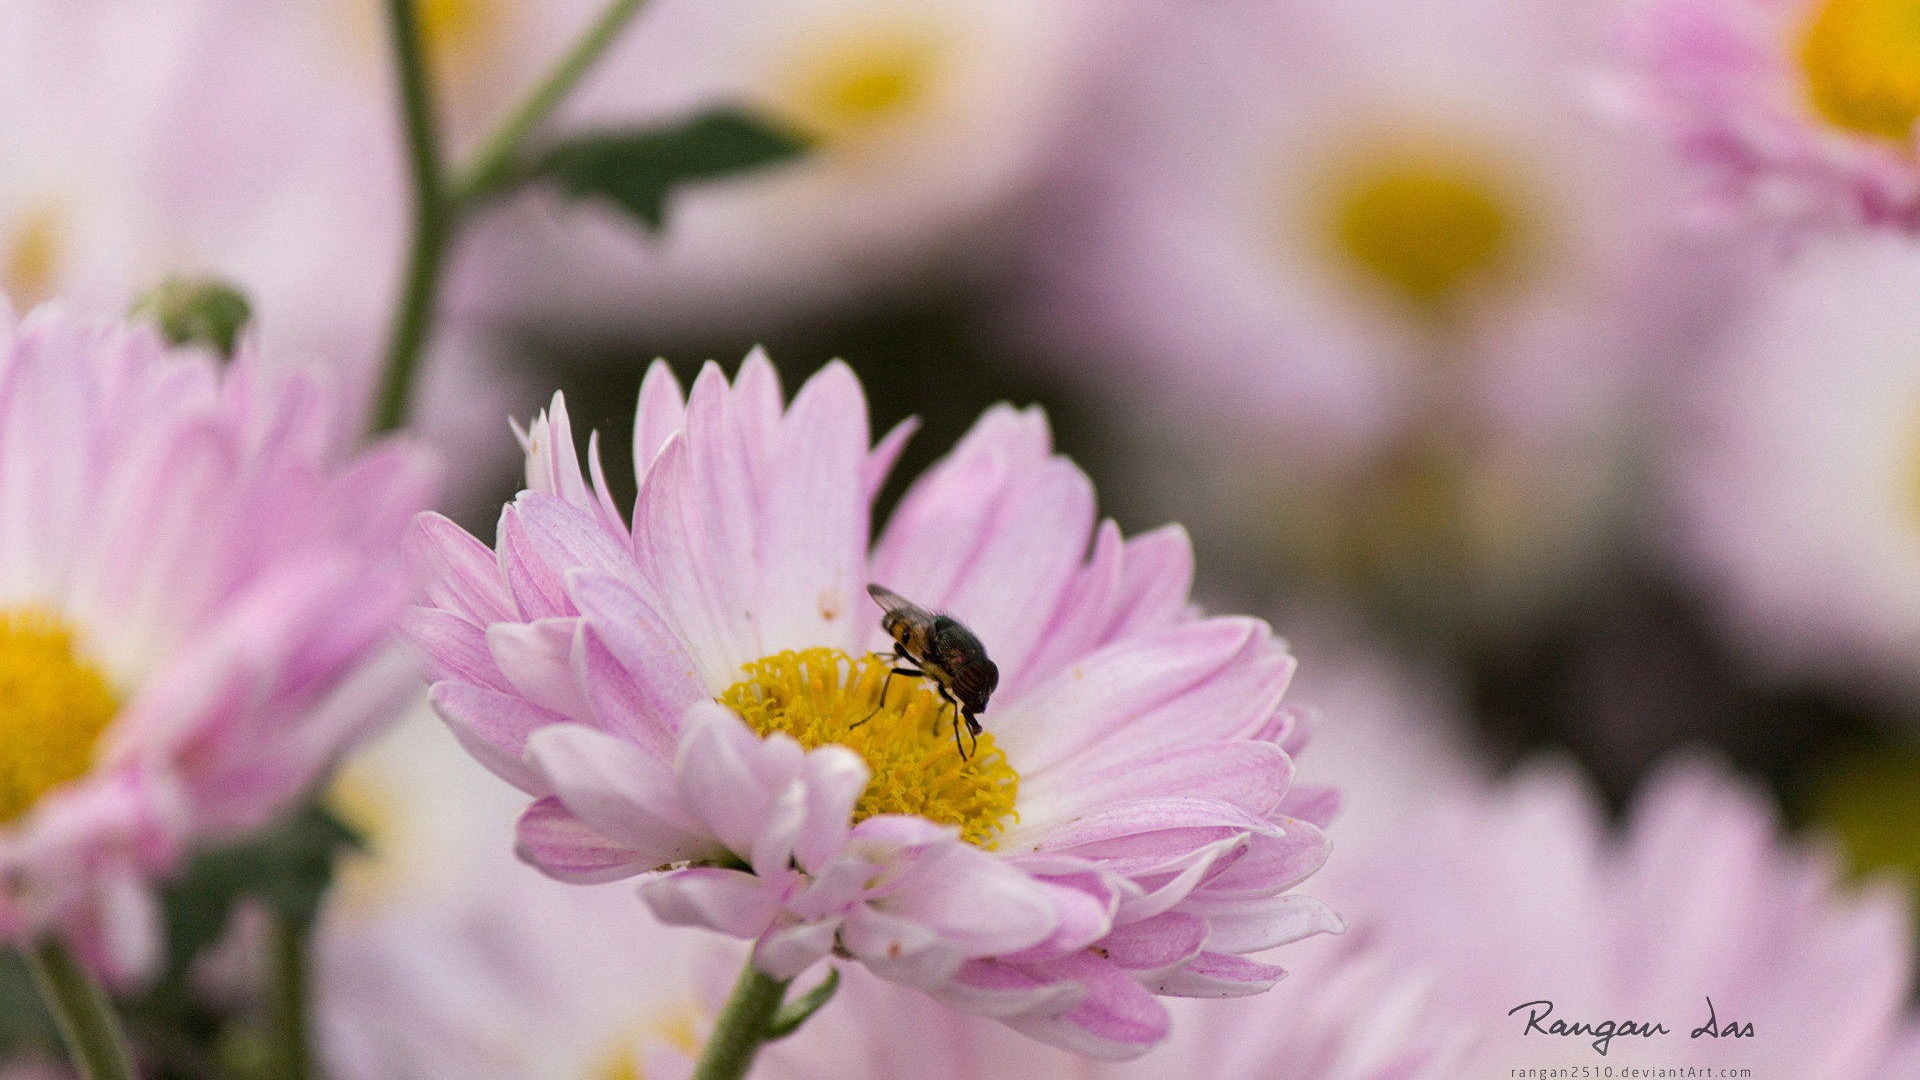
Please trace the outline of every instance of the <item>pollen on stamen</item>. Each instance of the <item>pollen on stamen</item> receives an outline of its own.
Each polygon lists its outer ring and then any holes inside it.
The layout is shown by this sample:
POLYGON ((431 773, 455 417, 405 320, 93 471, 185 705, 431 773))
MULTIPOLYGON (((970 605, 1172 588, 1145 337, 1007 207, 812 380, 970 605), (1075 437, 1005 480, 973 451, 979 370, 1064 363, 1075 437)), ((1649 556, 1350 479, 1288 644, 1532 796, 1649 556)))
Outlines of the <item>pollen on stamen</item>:
POLYGON ((851 657, 837 649, 781 652, 744 666, 746 677, 718 696, 762 736, 782 732, 809 748, 833 744, 850 747, 865 760, 873 775, 854 812, 855 821, 882 814, 907 814, 958 827, 964 840, 983 848, 993 849, 1008 824, 1018 820, 1016 807, 1019 778, 988 732, 980 734, 977 749, 968 738, 969 757, 964 760, 954 746, 952 709, 924 679, 895 675, 883 704, 879 698, 892 662, 886 656, 851 657))
POLYGON ((96 742, 118 710, 119 701, 107 678, 82 652, 73 630, 57 617, 37 609, 0 610, 0 825, 24 815, 47 791, 82 776, 92 764, 96 742))

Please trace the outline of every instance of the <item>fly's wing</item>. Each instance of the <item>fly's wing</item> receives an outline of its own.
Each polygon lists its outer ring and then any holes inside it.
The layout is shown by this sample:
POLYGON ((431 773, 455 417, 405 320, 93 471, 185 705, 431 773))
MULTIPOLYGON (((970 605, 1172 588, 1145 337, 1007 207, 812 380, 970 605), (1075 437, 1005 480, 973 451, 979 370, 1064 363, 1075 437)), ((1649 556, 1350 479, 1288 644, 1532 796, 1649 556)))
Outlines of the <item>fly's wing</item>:
POLYGON ((889 614, 897 614, 919 621, 931 622, 933 617, 931 613, 889 589, 878 584, 870 583, 867 588, 871 597, 889 614))
POLYGON ((870 583, 867 591, 883 609, 882 628, 915 659, 925 659, 928 651, 930 631, 935 619, 933 614, 883 586, 870 583))
POLYGON ((950 619, 942 619, 936 643, 937 663, 948 675, 955 695, 973 712, 984 712, 998 681, 998 668, 987 655, 983 644, 968 628, 950 619))

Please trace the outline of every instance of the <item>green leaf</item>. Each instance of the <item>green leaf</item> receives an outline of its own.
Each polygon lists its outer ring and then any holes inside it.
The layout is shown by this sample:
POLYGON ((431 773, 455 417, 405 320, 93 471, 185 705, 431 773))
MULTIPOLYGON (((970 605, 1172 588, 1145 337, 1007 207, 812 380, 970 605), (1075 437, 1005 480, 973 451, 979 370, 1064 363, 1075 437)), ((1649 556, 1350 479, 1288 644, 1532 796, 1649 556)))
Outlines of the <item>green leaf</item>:
POLYGON ((769 1024, 766 1041, 770 1042, 785 1038, 796 1031, 834 996, 841 980, 838 967, 830 967, 828 976, 819 984, 800 997, 784 1004, 769 1024))
POLYGON ((535 167, 535 175, 554 179, 570 197, 606 199, 635 216, 653 231, 663 228, 668 197, 681 185, 733 175, 791 160, 806 150, 798 137, 740 110, 722 108, 705 112, 663 127, 626 131, 593 132, 570 139, 551 150, 535 167))

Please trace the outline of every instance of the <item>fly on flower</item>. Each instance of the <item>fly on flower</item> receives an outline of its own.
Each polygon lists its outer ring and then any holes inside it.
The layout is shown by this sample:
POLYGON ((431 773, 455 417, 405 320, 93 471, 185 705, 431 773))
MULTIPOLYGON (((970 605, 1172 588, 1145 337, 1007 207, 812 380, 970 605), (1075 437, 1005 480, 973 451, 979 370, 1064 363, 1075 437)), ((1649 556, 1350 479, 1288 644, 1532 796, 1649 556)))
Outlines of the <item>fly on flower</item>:
POLYGON ((953 726, 956 747, 964 761, 971 756, 959 738, 962 719, 976 749, 982 728, 977 718, 984 713, 999 680, 998 668, 987 655, 983 644, 973 632, 948 615, 930 612, 877 583, 868 585, 869 594, 885 609, 880 625, 895 641, 894 659, 919 665, 915 667, 893 667, 882 684, 879 702, 884 705, 893 674, 931 678, 940 696, 956 708, 953 726))

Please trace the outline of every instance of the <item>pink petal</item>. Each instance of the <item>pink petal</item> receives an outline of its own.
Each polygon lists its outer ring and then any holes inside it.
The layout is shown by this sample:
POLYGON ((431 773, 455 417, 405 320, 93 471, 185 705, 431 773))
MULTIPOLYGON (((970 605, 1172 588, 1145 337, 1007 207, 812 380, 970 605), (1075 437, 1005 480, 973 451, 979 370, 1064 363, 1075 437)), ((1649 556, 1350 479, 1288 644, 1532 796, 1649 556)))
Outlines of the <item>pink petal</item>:
POLYGON ((670 365, 665 360, 657 360, 650 365, 642 382, 637 404, 633 435, 632 458, 637 478, 644 480, 652 463, 669 438, 685 427, 685 406, 682 391, 670 365))
POLYGON ((1105 640, 1114 640, 1180 621, 1188 617, 1194 562, 1191 541, 1184 528, 1176 523, 1130 539, 1124 552, 1122 580, 1105 640))
POLYGON ((528 491, 518 495, 510 511, 518 518, 533 556, 553 573, 562 576, 569 570, 583 569, 625 580, 633 580, 637 575, 637 566, 617 535, 608 532, 588 509, 582 509, 551 495, 528 491))
POLYGON ((1182 912, 1167 912, 1153 918, 1116 928, 1100 945, 1100 951, 1122 968, 1150 977, 1188 963, 1199 955, 1208 942, 1209 926, 1204 919, 1182 912))
POLYGON ((776 914, 784 884, 741 871, 706 867, 695 867, 675 871, 641 882, 641 896, 656 917, 669 925, 705 927, 743 938, 756 938, 766 931, 776 914))
POLYGON ((753 966, 776 979, 791 980, 830 954, 834 948, 837 926, 834 921, 804 923, 776 930, 762 936, 756 943, 753 953, 753 966))
POLYGON ((524 619, 573 616, 577 614, 566 594, 561 574, 568 566, 551 567, 541 560, 515 504, 510 504, 503 508, 497 529, 496 556, 500 573, 524 619))
MULTIPOLYGON (((691 705, 711 696, 681 638, 634 586, 616 578, 579 570, 568 576, 568 587, 595 640, 618 665, 628 686, 621 695, 631 699, 635 713, 621 724, 643 742, 676 738, 681 717, 691 705)), ((592 664, 588 669, 601 681, 612 682, 618 677, 592 664)))
POLYGON ((1134 753, 1124 745, 1102 756, 1112 763, 1086 761, 1022 779, 1020 831, 1043 831, 1057 823, 1067 823, 1101 806, 1130 799, 1162 796, 1201 798, 1230 803, 1252 815, 1264 816, 1274 808, 1292 781, 1292 762, 1278 746, 1268 743, 1236 742, 1199 745, 1151 756, 1134 753))
POLYGON ((806 789, 805 816, 802 829, 793 845, 794 860, 804 870, 814 872, 839 855, 845 846, 854 808, 870 780, 870 771, 858 754, 815 752, 808 756, 802 779, 806 789))
POLYGON ((583 689, 575 677, 572 656, 580 625, 579 618, 547 618, 528 623, 495 623, 485 631, 487 648, 498 670, 512 686, 513 691, 534 705, 579 720, 593 715, 583 689))
POLYGON ((1075 1008, 1057 1016, 1025 1016, 1008 1018, 1005 1022, 1023 1034, 1084 1057, 1110 1061, 1131 1060, 1153 1048, 1171 1032, 1171 1018, 1162 1004, 1148 991, 1113 964, 1085 953, 1047 966, 1046 975, 1072 979, 1086 988, 1086 996, 1075 1008))
POLYGON ((992 961, 972 961, 965 964, 951 982, 939 988, 935 996, 957 1009, 975 1015, 1001 1019, 1025 1015, 1057 1015, 1073 1008, 1085 995, 1084 989, 1075 983, 1045 978, 1028 970, 992 961))
POLYGON ((1024 670, 1086 554, 1094 523, 1094 499, 1090 480, 1067 459, 1050 456, 1044 419, 1037 412, 1020 415, 991 410, 947 459, 927 472, 903 500, 874 554, 874 578, 926 607, 950 612, 978 634, 1010 675, 1024 670))
POLYGON ((402 614, 401 630, 408 639, 427 656, 431 677, 471 683, 495 690, 506 691, 511 687, 494 662, 483 629, 460 614, 438 608, 414 607, 402 614))
POLYGON ((594 502, 580 468, 578 454, 563 393, 555 392, 548 410, 537 417, 529 429, 525 468, 526 487, 533 492, 544 493, 591 514, 594 509, 594 502))
POLYGON ((428 512, 416 516, 406 533, 405 549, 412 574, 428 605, 458 614, 481 626, 518 617, 517 608, 502 579, 493 552, 455 523, 440 515, 428 512))
POLYGON ((960 951, 936 930, 912 918, 896 915, 868 906, 860 906, 849 913, 840 934, 846 949, 878 975, 890 981, 923 990, 936 990, 953 978, 964 961, 960 951))
POLYGON ((1243 997, 1266 992, 1286 974, 1284 969, 1233 955, 1207 952, 1179 971, 1162 977, 1149 984, 1153 993, 1174 997, 1215 998, 1243 997))
POLYGON ((910 416, 897 423, 874 447, 861 469, 861 490, 863 498, 870 502, 876 498, 908 442, 920 426, 919 418, 910 416))
POLYGON ((764 649, 769 653, 792 648, 834 646, 857 652, 877 621, 865 591, 870 503, 852 480, 864 462, 868 450, 867 405, 857 379, 844 364, 834 362, 821 369, 800 390, 778 431, 781 443, 771 466, 776 474, 767 481, 761 529, 757 611, 764 649))
POLYGON ((957 840, 936 848, 880 904, 883 910, 935 927, 943 938, 970 956, 1005 955, 1029 948, 1048 938, 1059 923, 1049 889, 1008 862, 957 840))
POLYGON ((556 799, 550 797, 537 800, 522 813, 516 828, 516 851, 521 859, 557 880, 573 884, 598 884, 631 877, 652 870, 657 864, 610 839, 578 819, 556 799))
POLYGON ((522 760, 529 736, 541 727, 567 722, 568 718, 527 703, 519 698, 467 684, 444 681, 433 685, 429 693, 429 701, 466 751, 493 773, 536 798, 550 793, 541 777, 522 760))
POLYGON ((716 515, 738 517, 752 512, 730 498, 700 515, 692 507, 705 505, 709 493, 699 488, 686 437, 670 438, 655 460, 635 503, 634 544, 643 575, 664 608, 659 613, 675 628, 699 668, 702 684, 714 692, 739 680, 741 665, 763 655, 746 629, 747 608, 711 583, 727 582, 744 591, 755 573, 751 560, 728 562, 728 552, 738 557, 739 549, 713 543, 708 531, 709 519, 716 515))
POLYGON ((1292 894, 1255 899, 1220 900, 1201 892, 1188 897, 1181 909, 1206 919, 1213 929, 1207 943, 1210 951, 1238 954, 1263 951, 1323 933, 1342 933, 1346 923, 1321 901, 1308 896, 1292 894))
POLYGON ((1081 658, 1103 643, 1121 578, 1121 555, 1124 543, 1118 526, 1110 520, 1102 522, 1096 532, 1093 551, 1086 565, 1077 572, 1063 594, 1031 659, 1016 673, 1002 672, 1001 693, 1013 697, 1081 658))
POLYGON ((992 726, 1011 759, 1019 763, 1024 776, 1043 771, 1122 739, 1145 751, 1243 737, 1272 713, 1291 667, 1291 659, 1269 645, 1270 633, 1257 620, 1218 618, 1173 627, 1103 648, 1031 691, 1005 703, 992 726))
POLYGON ((1280 835, 1281 830, 1270 822, 1222 801, 1181 797, 1158 797, 1106 804, 1078 817, 1022 837, 1023 843, 1036 851, 1069 852, 1091 858, 1131 857, 1137 859, 1166 858, 1234 834, 1280 835))
POLYGON ((562 804, 582 821, 630 851, 651 869, 668 863, 725 858, 726 852, 680 802, 672 772, 668 765, 625 740, 580 725, 563 723, 539 730, 528 739, 527 758, 562 804))
MULTIPOLYGON (((773 757, 785 757, 773 741, 761 741, 732 712, 710 701, 689 709, 676 761, 677 786, 684 803, 731 852, 744 857, 751 852, 765 825, 770 801, 798 775, 802 758, 797 752, 791 757, 792 772, 785 776, 767 775, 767 766, 780 764, 773 757)), ((785 740, 796 752, 798 746, 785 740)))

